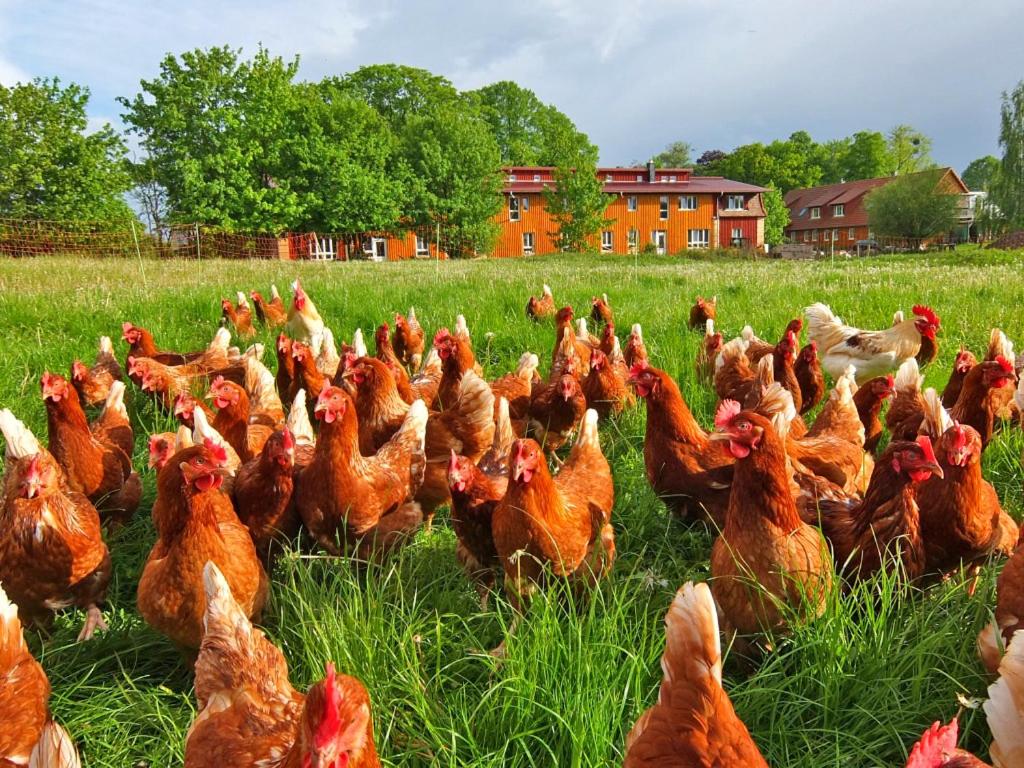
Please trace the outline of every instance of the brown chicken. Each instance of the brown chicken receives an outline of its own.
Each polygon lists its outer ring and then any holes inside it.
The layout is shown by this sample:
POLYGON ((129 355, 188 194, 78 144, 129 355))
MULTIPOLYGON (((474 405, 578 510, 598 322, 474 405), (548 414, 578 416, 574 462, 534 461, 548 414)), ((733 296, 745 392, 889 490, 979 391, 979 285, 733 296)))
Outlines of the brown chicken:
POLYGON ((587 402, 579 380, 569 373, 564 373, 557 382, 540 385, 534 388, 528 415, 527 433, 533 437, 549 452, 556 451, 567 443, 583 417, 587 407, 587 402))
MULTIPOLYGON (((1009 362, 1015 373, 1017 368, 1016 357, 1013 344, 999 328, 992 328, 990 335, 990 339, 984 362, 990 362, 1004 359, 1009 362)), ((998 419, 1004 420, 1012 418, 1013 414, 1011 410, 1015 393, 1017 377, 1016 376, 1001 387, 993 388, 989 396, 990 404, 989 408, 998 419)))
POLYGON ((817 343, 812 341, 801 349, 794 365, 794 371, 801 395, 801 405, 799 411, 801 415, 806 414, 820 403, 824 397, 826 390, 826 385, 817 354, 817 343))
POLYGON ((942 405, 949 410, 955 405, 959 397, 966 375, 978 364, 978 360, 972 352, 964 347, 961 347, 956 356, 952 372, 942 393, 942 405))
POLYGON ((88 407, 96 407, 105 403, 114 381, 124 381, 124 373, 114 354, 112 343, 109 337, 104 336, 99 339, 99 347, 94 364, 91 368, 78 360, 73 361, 71 372, 71 381, 79 395, 81 402, 88 407))
POLYGON ((955 421, 973 427, 981 437, 983 447, 987 447, 993 436, 998 403, 992 394, 1003 390, 1017 379, 1012 363, 1000 355, 996 360, 983 362, 974 367, 965 378, 960 396, 950 414, 955 421))
MULTIPOLYGON (((295 367, 294 382, 293 386, 296 391, 300 388, 305 390, 307 397, 307 403, 312 408, 316 399, 324 388, 329 385, 331 380, 318 370, 315 357, 310 346, 302 342, 296 341, 292 343, 291 352, 295 367)), ((313 417, 312 410, 309 417, 313 417)))
POLYGON ((512 445, 507 492, 493 512, 492 525, 495 546, 505 574, 505 590, 513 604, 520 607, 543 578, 548 569, 554 576, 570 580, 578 585, 592 586, 610 571, 615 557, 614 531, 611 524, 614 490, 610 468, 600 448, 596 412, 588 410, 577 441, 559 473, 552 478, 542 449, 534 440, 519 439, 512 445))
POLYGON ((648 352, 644 342, 641 325, 638 323, 633 325, 624 352, 624 360, 627 366, 631 368, 635 365, 648 362, 649 358, 648 352))
POLYGON ((1014 768, 1024 764, 1024 709, 1019 705, 1024 696, 1024 643, 1018 641, 1003 660, 999 669, 1000 679, 988 688, 988 697, 983 706, 993 739, 988 749, 993 765, 984 762, 971 753, 958 747, 958 721, 956 717, 945 727, 937 720, 922 736, 910 752, 905 768, 994 768, 1014 768))
POLYGON ((49 710, 50 685, 44 670, 32 655, 25 641, 18 615, 18 609, 0 586, 0 678, 5 682, 0 689, 0 721, 4 724, 0 732, 0 766, 28 766, 35 768, 80 768, 80 763, 75 746, 64 729, 53 720, 49 710))
POLYGON ((710 300, 706 300, 702 296, 698 296, 695 303, 692 307, 689 314, 689 327, 692 329, 698 329, 705 328, 708 320, 713 321, 717 319, 717 295, 710 300))
POLYGON ((599 350, 594 350, 591 359, 591 367, 582 383, 582 391, 588 407, 597 411, 600 417, 606 417, 612 414, 619 415, 625 408, 635 406, 635 396, 628 383, 629 371, 621 357, 613 361, 599 350))
POLYGON ((189 392, 181 392, 176 396, 173 406, 173 414, 179 423, 191 430, 195 428, 195 413, 197 409, 203 411, 208 421, 212 422, 217 414, 208 406, 189 392))
POLYGON ((243 387, 218 376, 211 384, 206 397, 211 400, 217 409, 216 415, 211 424, 233 448, 243 462, 248 461, 259 454, 267 440, 276 428, 284 423, 284 415, 278 399, 277 406, 281 413, 273 413, 258 411, 250 406, 249 392, 243 387))
POLYGON ((184 768, 224 768, 228 766, 259 766, 263 768, 379 768, 380 764, 374 743, 371 704, 366 688, 355 678, 336 674, 333 663, 326 664, 324 679, 314 684, 305 696, 292 688, 284 655, 249 620, 247 608, 236 601, 228 581, 212 561, 203 568, 205 631, 196 665, 195 686, 199 713, 186 738, 184 768))
POLYGON ((721 643, 716 605, 707 584, 689 582, 679 589, 665 618, 666 641, 661 663, 663 678, 656 703, 642 715, 626 738, 626 756, 622 768, 694 768, 701 766, 720 768, 769 768, 722 686, 722 666, 721 643))
POLYGON ((715 362, 723 345, 723 338, 721 333, 714 330, 714 321, 709 319, 706 326, 705 335, 700 348, 697 353, 695 365, 698 380, 706 384, 714 382, 715 362))
POLYGON ((536 322, 555 315, 556 310, 551 288, 545 283, 540 299, 532 295, 529 299, 526 306, 526 316, 536 322))
POLYGON ((534 378, 539 364, 537 355, 527 352, 520 357, 516 370, 492 382, 490 386, 495 397, 495 419, 497 420, 498 401, 503 398, 507 401, 509 414, 513 422, 522 422, 527 418, 533 387, 534 378))
POLYGON ((287 312, 282 298, 275 285, 271 285, 271 298, 268 303, 258 291, 252 291, 250 294, 258 321, 271 329, 283 326, 287 320, 287 312))
POLYGON ((854 394, 854 401, 865 432, 864 450, 873 454, 882 436, 883 428, 880 415, 883 404, 896 393, 894 376, 889 374, 866 381, 854 394))
POLYGON ((599 297, 592 297, 591 302, 591 312, 590 316, 595 325, 614 325, 614 318, 612 310, 609 303, 607 294, 603 294, 599 297))
POLYGON ((981 631, 978 640, 979 654, 987 670, 995 674, 1006 648, 1018 630, 1024 630, 1024 536, 1020 536, 1013 553, 1001 571, 997 580, 994 620, 981 631))
POLYGON ((229 299, 221 299, 222 318, 234 328, 235 334, 240 338, 252 338, 256 333, 253 323, 252 311, 243 292, 239 291, 237 295, 237 304, 233 304, 229 299))
POLYGON ((401 428, 374 455, 364 456, 359 449, 359 428, 355 404, 345 391, 330 385, 322 390, 315 407, 315 416, 322 422, 312 461, 299 475, 296 502, 299 513, 306 527, 322 547, 333 555, 353 548, 360 557, 385 553, 410 539, 423 522, 423 511, 413 499, 422 484, 425 470, 424 442, 428 417, 426 406, 419 400, 410 407, 401 428))
POLYGON ((916 359, 910 358, 901 365, 894 379, 894 395, 886 416, 886 424, 892 440, 913 441, 919 433, 919 429, 924 417, 924 403, 922 391, 923 380, 916 359))
POLYGON ((46 372, 41 379, 42 394, 46 406, 50 451, 64 471, 69 489, 87 496, 105 518, 118 525, 126 523, 138 507, 142 490, 140 477, 133 471, 131 458, 134 448, 132 428, 123 401, 125 386, 120 381, 113 384, 104 409, 92 424, 88 423, 75 389, 63 377, 46 372))
POLYGON ((0 410, 0 427, 6 442, 3 509, 0 524, 0 581, 18 607, 22 623, 48 625, 53 611, 74 605, 86 611, 86 619, 79 636, 79 641, 89 639, 97 628, 107 629, 98 606, 104 600, 111 573, 110 555, 101 535, 99 515, 84 494, 68 489, 61 469, 54 458, 8 409, 0 410))
POLYGON ((282 400, 286 402, 292 402, 296 391, 301 385, 297 382, 295 374, 295 361, 292 355, 292 340, 283 333, 278 336, 276 347, 277 367, 275 378, 277 389, 282 400))
POLYGON ((863 499, 820 499, 819 504, 821 526, 832 547, 836 563, 850 580, 868 579, 881 570, 898 570, 907 580, 916 580, 925 571, 925 550, 921 532, 917 492, 921 484, 933 475, 942 478, 943 472, 936 459, 930 439, 922 434, 916 441, 892 441, 880 456, 863 499))
POLYGON ((732 487, 726 513, 725 525, 711 552, 712 593, 719 610, 722 631, 727 638, 736 633, 747 635, 786 629, 786 614, 783 604, 808 617, 821 616, 832 584, 833 566, 820 532, 801 520, 791 493, 785 445, 768 419, 752 411, 743 411, 736 401, 725 401, 719 405, 715 420, 716 430, 710 437, 716 448, 735 461, 732 487))
POLYGON ((222 484, 229 472, 226 452, 210 441, 177 452, 158 474, 156 499, 152 512, 158 537, 144 565, 138 586, 137 604, 140 614, 151 627, 167 636, 180 648, 190 651, 198 649, 202 640, 205 603, 202 574, 205 563, 212 561, 222 570, 248 617, 259 617, 268 595, 268 577, 258 558, 247 528, 240 521, 222 484))
POLYGON ((394 350, 402 364, 414 371, 419 369, 422 362, 425 345, 425 334, 416 317, 414 308, 410 307, 408 316, 404 317, 400 314, 395 314, 394 350))
POLYGON ((402 368, 405 364, 393 347, 391 337, 389 324, 386 322, 380 325, 377 329, 374 337, 376 350, 375 357, 385 363, 391 365, 402 368))
POLYGON ((745 353, 749 342, 741 338, 736 338, 725 344, 715 362, 714 388, 720 400, 731 399, 742 403, 758 380, 756 369, 745 353))
POLYGON ((1003 510, 994 487, 982 476, 981 460, 982 448, 980 436, 972 427, 954 423, 942 406, 935 389, 928 389, 924 395, 926 410, 923 430, 932 440, 942 476, 933 476, 921 484, 917 492, 922 537, 925 545, 927 571, 946 573, 959 568, 963 564, 977 566, 994 552, 1008 556, 1014 551, 1019 535, 1018 525, 1003 510))
POLYGON ((466 371, 474 370, 477 366, 472 347, 468 335, 457 333, 453 334, 446 328, 442 328, 434 336, 434 347, 442 361, 442 373, 433 407, 442 410, 452 407, 457 400, 462 377, 466 371))
POLYGON ((203 356, 207 350, 198 351, 187 353, 179 353, 159 350, 151 333, 146 329, 125 321, 122 325, 122 340, 129 344, 128 357, 148 358, 165 365, 184 365, 203 356))
POLYGON ((787 325, 777 344, 772 344, 757 337, 749 325, 744 327, 740 336, 747 342, 746 353, 751 365, 755 365, 766 355, 773 354, 777 357, 781 348, 787 343, 793 347, 792 352, 794 359, 799 347, 798 339, 803 327, 803 321, 799 318, 794 318, 787 325), (790 333, 794 334, 792 339, 788 339, 790 333))

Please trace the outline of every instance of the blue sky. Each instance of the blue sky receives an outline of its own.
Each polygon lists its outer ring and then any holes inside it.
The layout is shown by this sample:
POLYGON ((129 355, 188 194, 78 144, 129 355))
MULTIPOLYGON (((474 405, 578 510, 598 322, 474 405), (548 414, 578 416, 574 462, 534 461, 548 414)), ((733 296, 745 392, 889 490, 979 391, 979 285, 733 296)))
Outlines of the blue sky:
POLYGON ((933 138, 935 160, 961 169, 973 158, 997 151, 999 94, 1024 77, 1024 8, 1019 0, 860 2, 765 0, 524 0, 515 3, 316 0, 309 2, 133 2, 129 0, 0 0, 0 83, 52 74, 90 86, 92 121, 119 124, 116 96, 136 94, 140 78, 153 76, 164 53, 226 43, 252 51, 260 41, 276 54, 301 56, 301 77, 312 79, 345 72, 367 63, 396 62, 431 69, 467 90, 499 79, 513 79, 566 112, 601 148, 602 162, 619 164, 644 159, 675 139, 688 140, 699 151, 776 138, 806 128, 818 141, 907 121, 933 138))

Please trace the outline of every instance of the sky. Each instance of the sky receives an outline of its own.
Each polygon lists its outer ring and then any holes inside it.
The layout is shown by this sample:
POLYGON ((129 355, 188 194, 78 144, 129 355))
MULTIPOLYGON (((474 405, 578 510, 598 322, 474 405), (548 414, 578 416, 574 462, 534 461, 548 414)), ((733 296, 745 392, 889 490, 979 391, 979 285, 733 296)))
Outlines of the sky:
POLYGON ((699 153, 756 141, 768 142, 802 129, 821 141, 907 122, 932 137, 935 162, 962 170, 974 157, 997 153, 999 95, 1024 78, 1023 0, 903 0, 898 3, 777 0, 522 0, 515 2, 357 0, 264 1, 164 0, 0 0, 0 84, 53 75, 91 88, 90 124, 121 126, 116 96, 137 94, 140 79, 154 77, 164 54, 226 43, 252 53, 261 42, 274 54, 301 57, 300 79, 314 79, 351 71, 364 64, 393 62, 424 68, 447 77, 461 90, 512 79, 565 112, 600 147, 603 164, 625 164, 645 160, 674 140, 688 141, 699 153))

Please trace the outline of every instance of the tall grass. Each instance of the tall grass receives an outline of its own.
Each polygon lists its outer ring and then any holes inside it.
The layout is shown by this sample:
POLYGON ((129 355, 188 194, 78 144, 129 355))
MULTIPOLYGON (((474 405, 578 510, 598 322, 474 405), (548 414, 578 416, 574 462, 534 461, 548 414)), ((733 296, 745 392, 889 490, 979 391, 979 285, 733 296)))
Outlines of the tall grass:
MULTIPOLYGON (((220 297, 277 284, 283 293, 297 274, 340 340, 414 306, 428 333, 465 313, 482 364, 491 378, 510 370, 523 350, 538 352, 545 367, 554 338, 550 325, 533 325, 522 316, 526 298, 549 282, 557 300, 587 314, 591 295, 608 292, 621 334, 640 321, 654 362, 676 376, 699 421, 710 425, 715 398, 691 373, 700 336, 684 326, 694 295, 719 295, 719 325, 728 337, 750 322, 761 337, 774 339, 804 306, 820 299, 860 327, 887 327, 895 310, 927 302, 943 317, 940 359, 926 371, 928 384, 942 387, 960 343, 982 353, 993 324, 1021 338, 1024 300, 1023 254, 996 257, 970 250, 936 257, 814 263, 603 257, 405 264, 314 264, 44 260, 0 262, 0 325, 5 331, 0 401, 45 436, 38 378, 46 368, 66 373, 75 356, 91 362, 99 334, 119 337, 122 320, 145 325, 166 349, 194 349, 206 343, 218 322, 220 297)), ((398 766, 607 766, 621 762, 625 733, 657 694, 664 613, 680 583, 707 578, 712 533, 672 521, 646 484, 642 460, 643 408, 601 426, 602 444, 612 465, 617 501, 613 515, 619 557, 611 577, 586 601, 556 588, 535 598, 499 664, 485 652, 505 639, 514 614, 497 591, 484 611, 453 557, 455 540, 443 517, 389 563, 360 570, 348 562, 291 553, 278 562, 264 625, 283 650, 300 688, 321 677, 326 660, 363 680, 373 697, 376 736, 386 764, 398 766)), ((998 566, 992 565, 972 598, 960 577, 921 591, 882 576, 847 595, 831 594, 824 617, 800 624, 752 671, 728 664, 726 685, 771 766, 901 766, 909 746, 931 722, 958 712, 958 696, 983 696, 986 684, 975 656, 974 637, 989 618, 998 566)), ((154 536, 149 517, 155 478, 145 467, 145 436, 171 424, 138 395, 130 406, 137 433, 136 465, 143 473, 146 496, 133 524, 109 538, 115 569, 107 609, 110 630, 84 645, 73 642, 82 616, 64 613, 50 636, 29 638, 51 678, 55 714, 73 733, 89 766, 180 765, 185 734, 195 713, 190 672, 170 643, 146 627, 135 610, 135 586, 154 536)), ((985 468, 1014 517, 1021 517, 1021 432, 1011 428, 1000 433, 985 455, 985 468)), ((966 745, 983 753, 989 736, 982 718, 970 712, 963 718, 966 745)))

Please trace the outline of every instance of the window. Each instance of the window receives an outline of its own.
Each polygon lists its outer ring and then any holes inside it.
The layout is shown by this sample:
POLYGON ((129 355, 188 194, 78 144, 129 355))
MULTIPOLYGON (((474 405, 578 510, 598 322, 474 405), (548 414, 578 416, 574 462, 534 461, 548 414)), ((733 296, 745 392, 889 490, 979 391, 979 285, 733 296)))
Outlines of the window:
POLYGON ((638 249, 638 245, 639 233, 637 229, 633 228, 628 230, 627 241, 630 253, 636 253, 638 249))
POLYGON ((637 211, 637 198, 635 195, 627 196, 627 207, 628 211, 637 211))
POLYGON ((659 216, 660 220, 667 220, 669 215, 669 196, 661 196, 659 206, 659 216))
POLYGON ((821 218, 821 211, 820 207, 812 207, 810 210, 810 217, 813 221, 821 218))
POLYGON ((520 200, 516 196, 512 195, 509 198, 509 217, 510 221, 520 221, 520 200))
POLYGON ((606 230, 602 231, 601 240, 601 250, 605 253, 610 253, 613 249, 613 231, 606 230))
POLYGON ((805 243, 810 242, 811 237, 811 233, 809 230, 805 230, 803 234, 803 239, 805 243))
POLYGON ((532 255, 534 252, 534 233, 530 232, 526 232, 522 234, 523 250, 524 255, 532 255))
POLYGON ((743 195, 729 195, 727 199, 727 210, 742 210, 745 208, 743 195))
POLYGON ((731 243, 732 247, 739 247, 743 245, 743 230, 739 227, 733 227, 731 230, 731 243))
POLYGON ((415 248, 415 253, 417 257, 425 256, 429 256, 429 248, 427 240, 420 235, 416 235, 415 248))
POLYGON ((636 181, 638 182, 642 182, 644 177, 643 176, 638 174, 636 177, 636 181))
POLYGON ((520 201, 521 209, 524 211, 528 211, 530 208, 530 201, 528 196, 521 196, 520 201))
POLYGON ((679 197, 679 210, 697 210, 697 199, 695 195, 685 195, 679 197))
POLYGON ((837 204, 832 206, 833 210, 833 217, 843 217, 845 214, 845 206, 842 204, 837 204))
POLYGON ((834 242, 839 240, 839 230, 837 229, 833 229, 832 232, 832 241, 834 242))
POLYGON ((672 183, 676 183, 677 181, 677 176, 673 175, 669 177, 669 182, 672 183))
POLYGON ((605 182, 609 182, 608 183, 612 182, 613 178, 611 174, 606 174, 605 177, 605 182))
POLYGON ((811 238, 812 242, 817 242, 818 240, 818 230, 812 230, 811 234, 811 238))
POLYGON ((510 174, 508 178, 509 183, 510 182, 516 182, 517 178, 515 174, 510 174))
POLYGON ((688 248, 708 248, 710 241, 710 231, 707 229, 688 229, 688 248))
POLYGON ((533 179, 534 183, 539 183, 541 179, 541 178, 540 174, 534 174, 533 179))
POLYGON ((855 228, 851 227, 848 231, 848 239, 853 242, 856 238, 856 233, 855 228))
POLYGON ((655 247, 656 253, 661 255, 666 253, 667 247, 667 230, 653 230, 651 234, 651 241, 655 247))
POLYGON ((870 240, 874 240, 875 236, 873 232, 869 230, 868 235, 868 239, 870 240))
POLYGON ((825 229, 827 230, 824 230, 822 236, 823 242, 829 242, 830 240, 830 230, 825 229))

